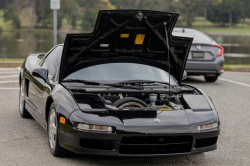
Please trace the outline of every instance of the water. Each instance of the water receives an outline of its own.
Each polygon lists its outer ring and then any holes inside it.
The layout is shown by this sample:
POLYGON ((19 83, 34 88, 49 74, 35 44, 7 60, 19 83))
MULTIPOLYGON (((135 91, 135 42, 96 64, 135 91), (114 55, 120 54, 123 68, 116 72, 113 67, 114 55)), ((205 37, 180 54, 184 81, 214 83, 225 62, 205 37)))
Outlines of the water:
POLYGON ((241 34, 239 35, 208 35, 211 37, 224 48, 225 56, 225 64, 250 64, 250 37, 249 35, 245 36, 241 34))
MULTIPOLYGON (((40 33, 36 32, 32 33, 26 32, 4 32, 0 33, 0 59, 8 59, 12 58, 17 59, 22 59, 26 58, 29 54, 35 53, 48 52, 53 46, 53 35, 52 31, 50 32, 44 32, 40 33)), ((58 35, 58 43, 63 43, 65 39, 66 35, 67 34, 62 34, 64 35, 58 35)))
MULTIPOLYGON (((32 33, 26 32, 4 32, 0 33, 0 59, 8 59, 12 58, 17 59, 23 59, 32 53, 37 53, 46 52, 50 50, 53 46, 53 35, 52 31, 48 31, 44 32, 36 32, 32 33)), ((238 35, 239 36, 231 35, 208 35, 211 37, 218 43, 224 47, 225 53, 225 64, 250 64, 250 36, 238 35)), ((58 37, 58 43, 63 43, 67 34, 59 34, 58 37)))

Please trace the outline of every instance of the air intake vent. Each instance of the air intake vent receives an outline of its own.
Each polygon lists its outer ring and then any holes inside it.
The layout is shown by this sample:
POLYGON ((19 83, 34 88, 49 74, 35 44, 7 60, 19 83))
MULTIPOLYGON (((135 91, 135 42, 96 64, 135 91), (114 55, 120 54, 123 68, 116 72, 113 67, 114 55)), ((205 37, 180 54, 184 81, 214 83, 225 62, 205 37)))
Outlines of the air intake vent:
POLYGON ((191 152, 192 142, 192 137, 190 136, 154 136, 150 137, 124 137, 122 138, 119 150, 120 155, 121 154, 162 154, 179 153, 191 152))

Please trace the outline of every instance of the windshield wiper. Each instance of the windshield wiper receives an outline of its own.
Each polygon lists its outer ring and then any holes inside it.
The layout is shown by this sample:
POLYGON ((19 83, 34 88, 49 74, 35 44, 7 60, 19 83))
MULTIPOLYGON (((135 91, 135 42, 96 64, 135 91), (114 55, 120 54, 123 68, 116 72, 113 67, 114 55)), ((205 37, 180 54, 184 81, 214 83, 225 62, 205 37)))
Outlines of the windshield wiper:
POLYGON ((119 84, 129 84, 144 83, 158 83, 170 85, 169 84, 168 82, 155 81, 151 80, 128 80, 126 81, 116 82, 119 84))
POLYGON ((112 83, 114 84, 102 84, 105 85, 119 88, 130 89, 134 89, 143 90, 143 87, 141 86, 130 86, 117 83, 112 83))
POLYGON ((92 85, 101 85, 101 83, 97 82, 84 80, 74 79, 68 79, 66 80, 61 81, 64 82, 71 82, 82 83, 92 85))
POLYGON ((143 87, 141 86, 129 86, 117 83, 112 84, 106 83, 108 84, 102 83, 91 81, 84 80, 74 79, 68 79, 66 80, 61 81, 64 82, 71 82, 82 83, 92 85, 103 85, 115 87, 120 88, 130 89, 134 89, 143 90, 143 87))

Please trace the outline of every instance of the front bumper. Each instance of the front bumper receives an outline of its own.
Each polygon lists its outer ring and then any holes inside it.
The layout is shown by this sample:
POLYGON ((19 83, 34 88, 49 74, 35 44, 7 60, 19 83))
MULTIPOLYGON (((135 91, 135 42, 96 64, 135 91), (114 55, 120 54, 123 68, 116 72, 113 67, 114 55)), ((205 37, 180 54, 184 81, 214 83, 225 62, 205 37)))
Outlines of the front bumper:
POLYGON ((114 133, 87 132, 83 131, 76 130, 74 134, 66 133, 62 131, 59 132, 59 137, 60 145, 65 148, 76 153, 83 154, 103 155, 118 156, 152 156, 171 155, 188 154, 192 154, 210 151, 217 149, 217 139, 220 133, 220 129, 218 129, 213 131, 196 133, 169 134, 133 134, 124 132, 114 133), (163 143, 157 142, 165 139, 169 139, 168 143, 163 143), (139 138, 143 141, 137 139, 139 138))
POLYGON ((185 66, 185 71, 186 71, 188 75, 201 75, 212 74, 219 75, 223 73, 224 71, 222 67, 224 63, 224 58, 223 56, 219 56, 221 57, 217 57, 214 61, 195 61, 187 60, 186 67, 185 66))

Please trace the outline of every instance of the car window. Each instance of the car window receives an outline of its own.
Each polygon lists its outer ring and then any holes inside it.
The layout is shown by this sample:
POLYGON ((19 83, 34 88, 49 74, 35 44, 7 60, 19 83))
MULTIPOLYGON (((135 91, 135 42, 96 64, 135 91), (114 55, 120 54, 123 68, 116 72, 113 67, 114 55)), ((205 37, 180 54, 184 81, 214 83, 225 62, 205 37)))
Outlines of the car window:
POLYGON ((173 36, 188 37, 194 38, 195 39, 192 41, 196 42, 210 42, 213 40, 210 37, 200 32, 196 31, 183 31, 185 32, 179 31, 173 31, 172 34, 173 36))
MULTIPOLYGON (((64 79, 64 80, 71 79, 76 79, 94 81, 112 81, 116 82, 116 81, 137 80, 147 80, 160 81, 169 82, 169 73, 163 70, 152 66, 140 64, 132 63, 107 63, 109 64, 105 64, 97 65, 81 69, 71 74, 64 79)), ((176 85, 176 82, 174 81, 172 77, 170 77, 170 81, 172 85, 176 85)))
POLYGON ((58 66, 60 62, 63 48, 63 46, 57 46, 45 59, 44 64, 43 62, 43 67, 48 69, 48 72, 49 78, 52 78, 56 71, 56 69, 58 66))

